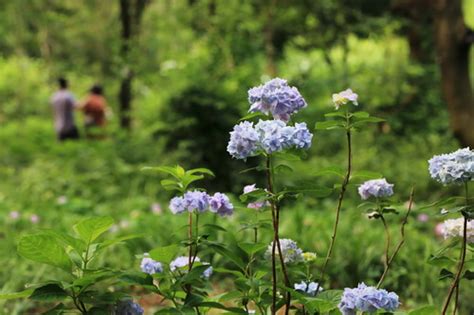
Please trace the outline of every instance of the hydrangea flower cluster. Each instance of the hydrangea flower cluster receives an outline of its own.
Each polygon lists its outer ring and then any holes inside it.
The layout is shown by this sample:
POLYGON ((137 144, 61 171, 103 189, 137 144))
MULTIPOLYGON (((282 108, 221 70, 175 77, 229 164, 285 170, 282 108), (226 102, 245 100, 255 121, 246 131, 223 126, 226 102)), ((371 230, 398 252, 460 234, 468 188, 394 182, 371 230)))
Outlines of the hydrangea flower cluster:
MULTIPOLYGON (((448 238, 463 237, 464 225, 464 218, 463 217, 455 219, 449 219, 444 221, 441 226, 441 233, 446 240, 448 238)), ((468 220, 466 229, 467 241, 469 243, 474 243, 474 220, 468 220)))
MULTIPOLYGON (((247 208, 256 209, 258 209, 256 210, 263 208, 264 206, 268 206, 271 204, 267 201, 260 201, 262 202, 257 201, 257 202, 248 203, 247 206, 247 208)), ((256 190, 256 184, 251 184, 253 185, 246 185, 243 189, 243 193, 246 194, 256 190)))
POLYGON ((368 286, 363 283, 360 283, 357 288, 345 288, 342 297, 341 301, 338 306, 343 315, 356 315, 357 311, 367 312, 371 313, 381 309, 390 312, 395 311, 399 306, 399 298, 397 294, 393 292, 388 292, 383 289, 377 289, 374 287, 368 286))
POLYGON ((359 96, 350 89, 347 89, 343 91, 332 95, 332 100, 335 106, 336 110, 338 110, 340 106, 347 104, 348 102, 352 102, 356 107, 358 104, 357 100, 359 96))
POLYGON ((314 282, 309 282, 307 283, 303 281, 300 282, 302 283, 296 284, 295 282, 294 287, 295 290, 303 292, 311 296, 314 296, 316 293, 316 289, 319 292, 323 291, 323 289, 318 283, 314 282), (319 290, 318 288, 319 285, 319 290))
POLYGON ((142 307, 138 304, 130 300, 126 300, 128 301, 122 301, 118 303, 113 314, 116 315, 143 315, 144 311, 142 307))
POLYGON ((184 194, 184 196, 175 197, 171 199, 169 206, 170 209, 173 214, 179 214, 185 212, 185 211, 192 212, 196 211, 200 213, 204 212, 208 210, 214 213, 216 213, 222 216, 227 216, 232 214, 234 208, 228 197, 224 194, 220 193, 216 193, 212 196, 210 196, 206 193, 201 191, 193 190, 195 191, 189 191, 184 194))
POLYGON ((157 273, 161 273, 163 270, 162 264, 150 258, 148 253, 145 253, 140 265, 142 272, 146 273, 151 275, 157 273))
MULTIPOLYGON (((291 263, 295 263, 299 262, 303 260, 303 251, 298 247, 296 242, 290 239, 280 239, 281 253, 282 251, 283 260, 285 264, 291 263)), ((273 243, 272 241, 270 245, 269 245, 265 254, 266 257, 271 257, 273 243)), ((276 254, 278 255, 278 250, 276 250, 276 254)))
POLYGON ((370 197, 382 198, 387 197, 393 195, 393 184, 388 183, 385 178, 380 179, 370 180, 360 185, 358 189, 359 194, 364 201, 370 197))
POLYGON ((474 151, 467 147, 448 154, 436 155, 429 160, 429 171, 432 178, 445 185, 453 183, 458 184, 474 180, 474 151))
POLYGON ((234 130, 229 134, 231 135, 227 150, 234 158, 241 159, 245 159, 250 156, 255 155, 258 151, 262 150, 268 154, 293 147, 299 149, 308 149, 311 145, 311 141, 313 136, 308 129, 306 123, 296 123, 295 126, 288 126, 283 121, 277 120, 260 120, 254 127, 252 122, 244 121, 234 127, 234 130))
MULTIPOLYGON (((181 268, 188 266, 189 260, 189 256, 179 256, 170 263, 170 270, 173 271, 177 270, 177 269, 181 270, 186 273, 189 270, 181 268)), ((213 272, 213 268, 214 267, 210 266, 208 268, 203 271, 202 277, 206 279, 209 279, 213 272)), ((200 258, 199 257, 195 257, 194 262, 200 262, 200 258)), ((203 261, 202 265, 209 265, 209 263, 203 261)))
POLYGON ((249 112, 261 112, 267 115, 272 114, 273 118, 287 122, 292 114, 307 106, 306 102, 299 92, 297 88, 289 86, 286 80, 278 78, 275 78, 262 85, 253 88, 248 91, 248 99, 251 106, 249 112))

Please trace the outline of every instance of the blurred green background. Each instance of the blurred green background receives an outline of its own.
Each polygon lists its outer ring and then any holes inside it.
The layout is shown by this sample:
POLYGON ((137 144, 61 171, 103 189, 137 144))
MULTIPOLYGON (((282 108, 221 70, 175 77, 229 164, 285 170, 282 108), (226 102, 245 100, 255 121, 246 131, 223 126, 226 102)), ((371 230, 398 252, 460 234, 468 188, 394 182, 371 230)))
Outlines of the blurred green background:
MULTIPOLYGON (((56 270, 35 265, 17 256, 15 247, 18 236, 38 228, 70 229, 72 223, 87 215, 108 213, 118 221, 112 233, 123 234, 145 232, 147 237, 111 251, 104 263, 117 267, 138 268, 135 255, 183 236, 184 218, 172 216, 167 209, 169 194, 159 187, 159 178, 140 172, 140 167, 178 163, 186 167, 208 167, 216 173, 217 177, 204 183, 209 190, 230 192, 237 196, 246 184, 263 183, 262 174, 240 171, 258 163, 251 159, 246 163, 231 159, 226 150, 230 129, 248 109, 247 89, 275 76, 283 77, 299 89, 309 105, 295 118, 311 127, 331 109, 331 94, 350 87, 359 94, 360 109, 387 120, 354 135, 354 169, 378 172, 395 184, 397 198, 406 200, 412 185, 416 186, 415 204, 419 206, 458 192, 456 187, 446 189, 429 178, 426 161, 433 155, 474 144, 472 84, 474 77, 474 52, 470 47, 474 37, 474 0, 323 0, 319 1, 289 0, 107 0, 103 1, 33 0, 0 0, 0 238, 0 291, 8 292, 21 289, 24 284, 37 282, 56 270), (84 139, 62 143, 56 142, 49 98, 56 89, 56 78, 66 76, 77 99, 82 99, 93 83, 103 84, 106 98, 113 112, 107 128, 108 139, 97 141, 84 139)), ((420 213, 415 207, 407 232, 407 242, 384 285, 400 294, 403 308, 442 303, 449 282, 437 281, 439 268, 425 263, 442 242, 435 234, 439 208, 420 213)), ((374 284, 382 272, 383 226, 366 219, 357 206, 359 199, 353 184, 344 207, 340 233, 329 273, 333 289, 356 285, 359 281, 374 284)), ((310 194, 284 205, 282 236, 296 239, 302 248, 324 255, 330 239, 336 195, 321 199, 310 194)), ((338 179, 311 176, 331 164, 343 165, 345 150, 344 135, 337 132, 316 131, 307 160, 295 164, 295 172, 280 175, 281 185, 307 178, 319 185, 334 185, 338 179)), ((35 306, 25 301, 0 301, 0 314, 34 314, 35 306)), ((472 314, 473 285, 465 283, 461 302, 462 314, 472 314)), ((223 224, 233 228, 239 240, 247 236, 234 227, 253 215, 243 210, 223 224)), ((216 290, 226 289, 226 282, 216 276, 216 290)), ((78 112, 75 119, 82 132, 83 118, 78 112)), ((398 218, 392 218, 393 232, 396 236, 398 218)))

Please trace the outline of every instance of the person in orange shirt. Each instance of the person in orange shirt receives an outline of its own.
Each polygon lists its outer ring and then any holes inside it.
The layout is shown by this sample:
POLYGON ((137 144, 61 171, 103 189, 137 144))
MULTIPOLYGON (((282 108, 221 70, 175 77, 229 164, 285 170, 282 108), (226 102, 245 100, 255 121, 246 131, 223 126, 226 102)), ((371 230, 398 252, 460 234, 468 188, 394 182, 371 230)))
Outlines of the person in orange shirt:
POLYGON ((86 135, 90 138, 102 138, 105 136, 104 127, 106 126, 106 122, 107 103, 103 95, 103 87, 99 85, 95 85, 90 89, 90 93, 80 107, 84 114, 84 120, 86 135))

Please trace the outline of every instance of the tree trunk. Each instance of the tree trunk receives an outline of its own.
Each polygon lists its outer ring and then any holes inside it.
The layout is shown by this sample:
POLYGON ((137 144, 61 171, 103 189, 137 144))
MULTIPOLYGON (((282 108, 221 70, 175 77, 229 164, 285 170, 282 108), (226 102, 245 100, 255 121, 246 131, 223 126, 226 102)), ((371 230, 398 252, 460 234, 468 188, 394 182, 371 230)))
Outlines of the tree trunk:
POLYGON ((134 76, 133 67, 133 63, 130 57, 130 50, 132 41, 134 41, 138 35, 141 18, 148 0, 120 0, 120 18, 122 27, 121 38, 121 49, 120 53, 123 61, 123 65, 122 80, 119 93, 120 115, 120 126, 125 129, 131 129, 131 118, 132 100, 133 96, 132 91, 132 85, 134 76))
POLYGON ((442 91, 447 104, 450 117, 450 122, 454 135, 460 142, 464 146, 469 146, 474 149, 474 133, 473 129, 474 119, 474 107, 473 94, 469 74, 469 51, 471 42, 468 38, 469 32, 464 22, 462 13, 461 0, 436 0, 434 4, 435 24, 435 38, 438 61, 441 71, 442 91))

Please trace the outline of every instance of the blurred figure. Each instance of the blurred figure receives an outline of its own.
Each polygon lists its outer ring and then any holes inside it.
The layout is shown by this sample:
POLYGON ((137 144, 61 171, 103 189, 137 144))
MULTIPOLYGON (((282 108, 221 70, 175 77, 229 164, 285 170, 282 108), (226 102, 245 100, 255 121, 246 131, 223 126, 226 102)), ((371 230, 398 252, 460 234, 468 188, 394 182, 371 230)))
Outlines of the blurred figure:
POLYGON ((68 81, 64 78, 59 78, 58 81, 59 86, 59 90, 52 96, 51 100, 51 104, 53 108, 54 114, 54 121, 56 134, 59 141, 63 141, 69 139, 79 139, 79 133, 74 121, 74 110, 75 102, 74 98, 72 94, 68 89, 68 81))
POLYGON ((105 135, 104 128, 106 124, 106 118, 107 104, 105 99, 103 96, 103 87, 99 85, 95 85, 90 89, 90 93, 86 99, 80 107, 83 112, 85 117, 84 120, 85 128, 87 137, 92 138, 101 138, 105 135))

